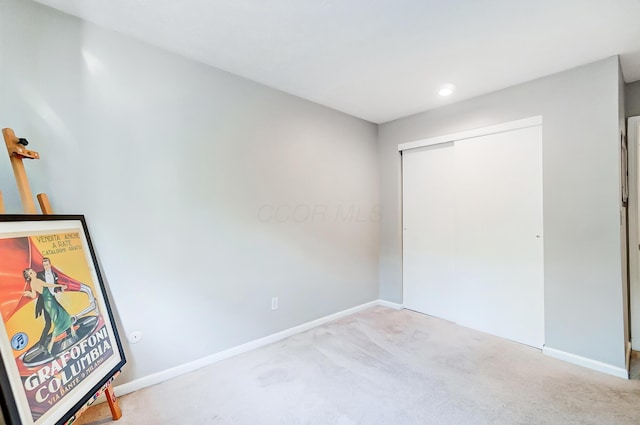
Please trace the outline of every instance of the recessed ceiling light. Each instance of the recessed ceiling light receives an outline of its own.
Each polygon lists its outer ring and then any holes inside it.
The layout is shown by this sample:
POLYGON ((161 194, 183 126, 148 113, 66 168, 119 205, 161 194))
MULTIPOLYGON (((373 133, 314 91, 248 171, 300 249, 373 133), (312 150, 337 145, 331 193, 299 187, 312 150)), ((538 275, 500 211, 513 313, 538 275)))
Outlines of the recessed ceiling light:
POLYGON ((438 93, 441 96, 445 97, 451 95, 455 90, 455 86, 452 84, 444 84, 440 89, 438 93))

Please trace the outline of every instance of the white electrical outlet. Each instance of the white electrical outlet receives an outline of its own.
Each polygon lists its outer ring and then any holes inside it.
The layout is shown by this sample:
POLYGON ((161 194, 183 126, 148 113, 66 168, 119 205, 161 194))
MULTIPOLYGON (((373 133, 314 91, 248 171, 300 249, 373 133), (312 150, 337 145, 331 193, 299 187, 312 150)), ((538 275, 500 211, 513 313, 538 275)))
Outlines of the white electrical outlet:
POLYGON ((277 310, 279 307, 279 302, 278 297, 273 297, 271 301, 271 310, 277 310))
POLYGON ((142 332, 140 331, 133 331, 135 332, 131 332, 128 336, 128 339, 130 343, 135 343, 139 342, 142 338, 142 332))

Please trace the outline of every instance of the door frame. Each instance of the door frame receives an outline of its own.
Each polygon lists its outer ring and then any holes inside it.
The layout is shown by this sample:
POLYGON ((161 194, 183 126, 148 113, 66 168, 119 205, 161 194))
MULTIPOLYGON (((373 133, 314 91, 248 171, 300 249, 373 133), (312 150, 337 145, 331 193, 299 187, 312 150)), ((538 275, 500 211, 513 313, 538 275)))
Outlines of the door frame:
POLYGON ((542 126, 542 116, 534 116, 528 118, 507 122, 501 124, 478 128, 462 132, 413 141, 399 144, 398 149, 399 152, 406 150, 444 143, 453 142, 476 137, 500 133, 515 130, 538 126, 542 126))
POLYGON ((629 294, 630 326, 631 348, 640 352, 640 215, 639 201, 640 197, 640 174, 638 169, 640 165, 640 116, 627 118, 628 156, 629 189, 628 208, 629 226, 628 230, 629 294))

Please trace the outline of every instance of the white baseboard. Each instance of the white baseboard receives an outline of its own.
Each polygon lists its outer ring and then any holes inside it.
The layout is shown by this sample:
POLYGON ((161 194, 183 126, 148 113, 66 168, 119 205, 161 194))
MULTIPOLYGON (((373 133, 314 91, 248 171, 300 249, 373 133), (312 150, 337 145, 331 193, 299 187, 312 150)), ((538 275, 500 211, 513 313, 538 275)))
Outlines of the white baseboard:
POLYGON ((376 300, 306 323, 226 350, 225 350, 188 363, 184 364, 137 379, 114 387, 115 394, 119 396, 139 390, 179 376, 204 367, 214 363, 258 348, 283 339, 319 326, 331 321, 350 315, 371 307, 378 305, 396 309, 402 309, 402 305, 380 300, 376 300))
POLYGON ((565 361, 588 368, 615 376, 625 379, 629 379, 629 372, 625 369, 595 360, 551 348, 545 346, 543 349, 543 354, 565 361))
POLYGON ((402 310, 404 308, 402 304, 399 304, 391 302, 384 300, 378 300, 378 304, 385 307, 394 309, 398 310, 402 310))

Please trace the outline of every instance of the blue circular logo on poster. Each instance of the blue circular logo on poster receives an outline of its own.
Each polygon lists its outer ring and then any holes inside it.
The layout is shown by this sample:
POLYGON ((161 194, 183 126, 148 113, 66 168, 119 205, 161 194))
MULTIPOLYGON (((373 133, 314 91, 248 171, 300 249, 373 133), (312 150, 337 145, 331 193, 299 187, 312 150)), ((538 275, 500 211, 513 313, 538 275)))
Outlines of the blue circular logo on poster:
POLYGON ((28 337, 25 333, 21 332, 19 332, 12 337, 11 341, 11 345, 13 349, 18 351, 24 349, 26 346, 28 342, 28 337))

